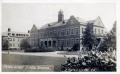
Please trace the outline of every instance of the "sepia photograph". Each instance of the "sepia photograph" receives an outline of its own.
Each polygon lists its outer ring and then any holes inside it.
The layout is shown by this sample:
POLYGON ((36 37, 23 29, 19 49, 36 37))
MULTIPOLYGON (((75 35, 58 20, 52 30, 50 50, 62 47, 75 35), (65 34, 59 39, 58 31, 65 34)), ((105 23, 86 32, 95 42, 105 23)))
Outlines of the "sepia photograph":
POLYGON ((117 70, 117 58, 116 52, 117 54, 116 39, 116 7, 116 3, 2 3, 2 22, 1 47, 2 47, 1 51, 2 59, 1 57, 2 65, 2 72, 116 72, 117 70))

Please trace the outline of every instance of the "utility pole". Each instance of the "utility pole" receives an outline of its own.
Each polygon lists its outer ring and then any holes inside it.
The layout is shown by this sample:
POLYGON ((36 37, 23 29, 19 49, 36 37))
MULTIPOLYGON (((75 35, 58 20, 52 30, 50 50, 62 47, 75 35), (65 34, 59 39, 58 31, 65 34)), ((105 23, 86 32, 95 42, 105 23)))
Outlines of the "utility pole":
POLYGON ((9 53, 9 34, 8 36, 8 55, 9 53))

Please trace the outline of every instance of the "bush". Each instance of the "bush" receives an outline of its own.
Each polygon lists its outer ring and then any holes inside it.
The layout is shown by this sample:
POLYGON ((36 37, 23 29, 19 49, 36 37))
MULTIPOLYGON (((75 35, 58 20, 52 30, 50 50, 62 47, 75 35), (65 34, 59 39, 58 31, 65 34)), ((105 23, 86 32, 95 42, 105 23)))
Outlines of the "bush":
POLYGON ((30 49, 26 49, 25 52, 52 52, 56 50, 53 48, 28 48, 30 49))
POLYGON ((97 52, 93 53, 95 52, 91 52, 90 54, 80 58, 74 58, 76 57, 70 58, 68 58, 66 62, 65 60, 65 64, 62 64, 61 67, 61 71, 116 71, 116 59, 115 59, 108 55, 108 53, 111 54, 109 52, 103 53, 98 55, 99 52, 95 53, 97 52))
POLYGON ((77 43, 75 44, 74 44, 72 48, 74 52, 75 51, 79 50, 80 45, 81 44, 77 43))

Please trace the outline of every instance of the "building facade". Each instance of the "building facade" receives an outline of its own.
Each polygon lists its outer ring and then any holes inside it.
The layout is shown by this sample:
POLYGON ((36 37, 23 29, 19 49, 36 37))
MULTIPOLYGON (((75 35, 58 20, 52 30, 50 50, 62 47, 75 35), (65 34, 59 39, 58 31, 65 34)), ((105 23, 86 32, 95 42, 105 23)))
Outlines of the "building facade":
POLYGON ((88 23, 92 24, 92 28, 94 32, 94 33, 97 37, 99 41, 103 36, 105 33, 104 28, 105 28, 103 23, 100 17, 98 16, 96 19, 92 20, 86 21, 78 17, 73 16, 73 15, 69 17, 71 18, 67 19, 64 19, 64 15, 62 10, 61 9, 58 13, 58 21, 46 24, 40 28, 37 28, 34 24, 33 26, 30 33, 30 43, 32 47, 36 47, 43 46, 43 45, 47 47, 52 47, 53 49, 53 47, 57 49, 61 49, 61 47, 66 50, 69 49, 71 49, 73 45, 77 43, 81 43, 81 39, 80 41, 81 37, 82 39, 83 33, 85 30, 86 26, 88 23))
POLYGON ((9 49, 20 49, 20 44, 23 39, 28 39, 29 42, 29 40, 30 34, 28 30, 28 33, 16 32, 10 30, 12 29, 8 28, 8 31, 3 33, 2 36, 3 40, 8 40, 9 42, 9 49))

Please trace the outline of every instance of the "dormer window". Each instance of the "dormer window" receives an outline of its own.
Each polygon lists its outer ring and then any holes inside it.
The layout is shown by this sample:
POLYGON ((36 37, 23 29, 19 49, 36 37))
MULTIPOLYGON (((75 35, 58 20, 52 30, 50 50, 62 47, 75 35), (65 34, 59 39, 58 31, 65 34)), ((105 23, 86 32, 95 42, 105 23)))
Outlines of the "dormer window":
POLYGON ((49 23, 48 26, 51 26, 49 23))

